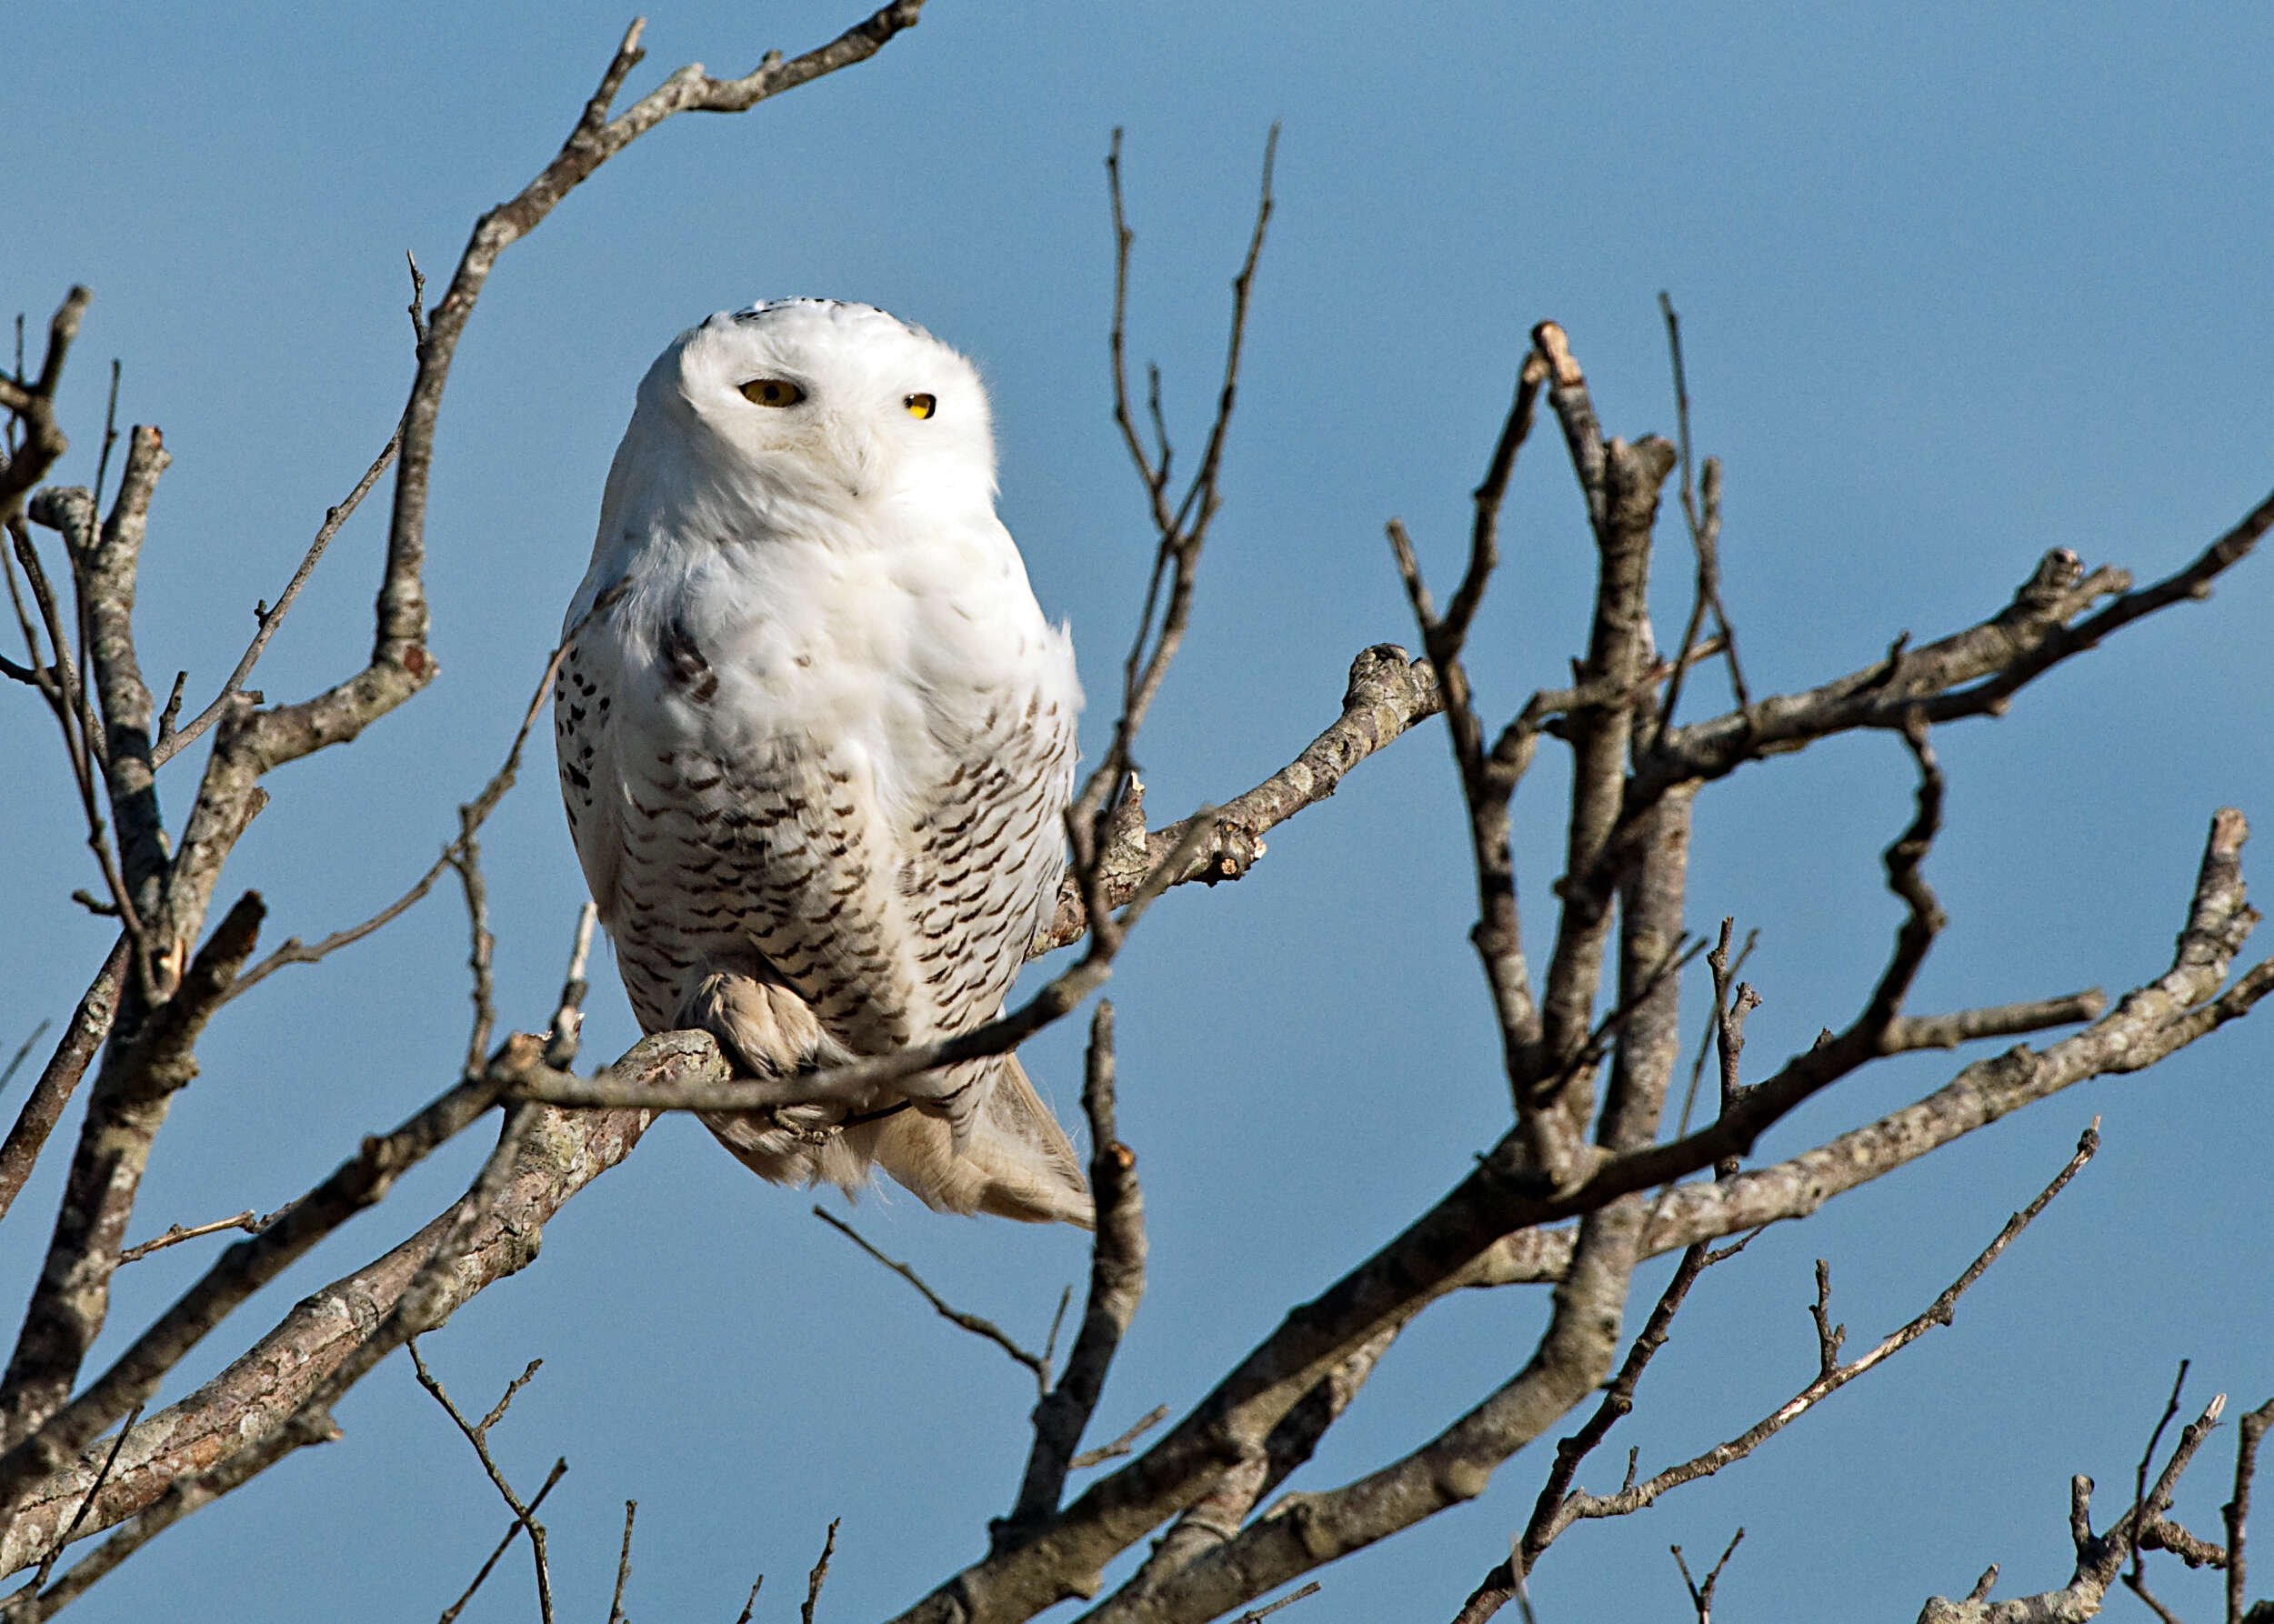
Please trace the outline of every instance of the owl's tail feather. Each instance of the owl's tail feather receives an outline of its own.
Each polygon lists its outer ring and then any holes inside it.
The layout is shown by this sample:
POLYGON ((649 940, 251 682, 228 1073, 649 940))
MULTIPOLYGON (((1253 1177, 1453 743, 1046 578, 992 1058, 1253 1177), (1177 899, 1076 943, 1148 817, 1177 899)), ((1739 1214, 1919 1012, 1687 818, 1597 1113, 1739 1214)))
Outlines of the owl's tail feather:
POLYGON ((1029 1222, 1064 1221, 1087 1229, 1094 1224, 1094 1207, 1071 1144, 1051 1111, 1040 1099, 1016 1056, 1007 1055, 993 1063, 986 1098, 959 1148, 948 1123, 919 1111, 903 1111, 846 1136, 872 1134, 874 1159, 891 1176, 934 1208, 966 1213, 982 1212, 1029 1222))
MULTIPOLYGON (((705 1113, 703 1122, 746 1166, 771 1181, 796 1184, 828 1182, 857 1192, 877 1166, 934 1208, 967 1214, 982 1212, 1032 1222, 1065 1221, 1087 1228, 1094 1221, 1092 1202, 1071 1144, 1013 1055, 955 1069, 976 1083, 983 1103, 950 1120, 923 1109, 903 1110, 833 1132, 847 1107, 803 1107, 780 1113, 705 1113), (811 1134, 794 1132, 783 1119, 811 1114, 811 1134)), ((676 1026, 710 1030, 739 1069, 755 1076, 775 1076, 847 1058, 825 1038, 810 1007, 786 987, 736 972, 713 972, 699 977, 677 1013, 676 1026)), ((875 1101, 847 1102, 874 1108, 875 1101)))

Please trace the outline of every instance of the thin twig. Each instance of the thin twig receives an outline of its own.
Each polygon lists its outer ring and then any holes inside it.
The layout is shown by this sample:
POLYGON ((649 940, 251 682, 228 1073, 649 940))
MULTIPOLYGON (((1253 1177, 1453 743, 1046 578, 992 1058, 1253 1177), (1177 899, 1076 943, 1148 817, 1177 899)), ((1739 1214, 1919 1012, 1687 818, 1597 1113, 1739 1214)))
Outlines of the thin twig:
POLYGON ((152 1240, 121 1249, 117 1261, 122 1266, 186 1240, 233 1229, 257 1235, 265 1224, 251 1208, 237 1215, 194 1226, 175 1225, 152 1240))
POLYGON ((4 1068, 0 1068, 0 1091, 5 1089, 52 1023, 51 1019, 42 1018, 4 1068))
MULTIPOLYGON (((70 639, 64 634, 58 605, 26 526, 11 517, 7 528, 16 564, 21 566, 44 625, 54 660, 46 671, 52 682, 40 689, 60 727, 87 832, 86 844, 95 858, 113 905, 134 947, 135 968, 147 999, 161 1002, 158 969, 153 960, 150 938, 113 847, 101 779, 110 770, 105 729, 95 716, 94 698, 75 663, 70 639)), ((50 509, 45 516, 61 523, 70 511, 50 509)), ((84 493, 60 493, 84 502, 84 493)), ((82 508, 82 524, 94 523, 82 508)))
POLYGON ((516 1394, 538 1372, 542 1360, 532 1359, 520 1376, 510 1382, 498 1401, 478 1424, 470 1422, 457 1408, 423 1359, 416 1335, 406 1338, 419 1384, 436 1398, 474 1449, 486 1474, 531 1539, 542 1624, 552 1624, 555 1618, 544 1525, 535 1519, 532 1508, 518 1499, 488 1448, 487 1433, 504 1416, 516 1394))
POLYGON ((1698 1624, 1710 1624, 1711 1603, 1718 1580, 1727 1563, 1746 1534, 1741 1525, 1718 1559, 1701 1585, 1693 1582, 1678 1543, 1670 1547, 1695 1609, 1698 1624))
POLYGON ((1732 689, 1740 713, 1750 717, 1752 706, 1738 660, 1734 635, 1719 592, 1718 545, 1721 468, 1717 459, 1708 459, 1704 473, 1705 505, 1702 513, 1694 487, 1689 410, 1678 317, 1667 293, 1660 291, 1659 302, 1667 330, 1677 408, 1681 502, 1693 544, 1697 566, 1695 594, 1674 672, 1660 714, 1654 743, 1662 742, 1672 724, 1685 674, 1708 609, 1715 617, 1718 644, 1729 667, 1732 689))
POLYGON ((576 1058, 584 1017, 583 1003, 588 990, 586 977, 587 960, 596 925, 596 905, 587 899, 580 907, 566 973, 552 1022, 545 1055, 546 1064, 557 1069, 567 1069, 576 1058))
POLYGON ((1062 1293, 1048 1330, 1041 1358, 1047 1367, 1056 1356, 1057 1339, 1063 1326, 1067 1311, 1070 1304, 1072 1287, 1070 1283, 1062 1288, 1062 1293))
POLYGON ((120 360, 115 356, 111 363, 109 386, 97 468, 92 492, 95 506, 100 507, 108 464, 117 440, 116 412, 122 369, 120 360))
POLYGON ((1254 1624, 1271 1614, 1302 1600, 1318 1592, 1322 1587, 1319 1582, 1314 1580, 1284 1597, 1267 1605, 1245 1611, 1233 1620, 1231 1624, 1254 1624))
POLYGON ((2081 1135, 2075 1153, 2055 1178, 2025 1208, 2012 1216, 1995 1238, 1926 1309, 1852 1362, 1838 1363, 1838 1348, 1845 1328, 1831 1324, 1828 1312, 1828 1270, 1818 1262, 1818 1298, 1810 1309, 1818 1334, 1819 1370, 1816 1377, 1778 1409, 1736 1439, 1611 1495, 1574 1494, 1565 1502, 1572 1519, 1623 1516, 1643 1509, 1674 1488, 1712 1474, 1741 1459, 1843 1385, 1871 1370, 1935 1327, 1951 1324, 1958 1301, 2098 1151, 2099 1118, 2081 1135))
POLYGON ((403 426, 399 421, 386 446, 343 502, 328 508, 314 539, 272 608, 265 601, 255 606, 256 631, 216 697, 187 724, 177 728, 172 724, 180 704, 182 679, 178 678, 152 748, 152 767, 160 767, 207 730, 235 703, 259 703, 263 696, 247 690, 244 686, 331 542, 393 462, 402 445, 403 426))
POLYGON ((631 1566, 631 1546, 637 1501, 627 1499, 625 1504, 625 1520, 618 1562, 607 1624, 626 1624, 622 1601, 631 1566))
POLYGON ((989 1319, 952 1308, 908 1264, 887 1257, 862 1237, 853 1228, 817 1205, 812 1208, 814 1215, 846 1236, 872 1258, 910 1283, 940 1316, 963 1329, 995 1343, 1017 1362, 1033 1373, 1043 1394, 1048 1391, 1049 1369, 1047 1359, 1024 1349, 989 1319))
MULTIPOLYGON (((1221 501, 1218 486, 1222 456, 1234 405, 1254 276, 1273 206, 1272 178, 1278 129, 1275 124, 1267 140, 1257 215, 1247 254, 1233 284, 1233 309, 1217 411, 1199 464, 1180 499, 1172 506, 1168 495, 1168 451, 1165 425, 1154 416, 1161 458, 1157 466, 1144 446, 1130 404, 1126 365, 1126 318, 1129 256, 1135 236, 1127 226, 1119 168, 1120 132, 1115 131, 1107 163, 1116 250, 1115 293, 1109 343, 1115 418, 1146 491, 1157 537, 1155 556, 1136 636, 1123 667, 1123 705, 1108 748, 1076 798, 1068 816, 1078 871, 1095 869, 1109 818, 1135 767, 1134 743, 1188 626, 1197 567, 1205 538, 1221 501)), ((1093 955, 1107 960, 1118 945, 1118 929, 1092 907, 1093 955)))
MULTIPOLYGON (((1730 986, 1737 981, 1758 940, 1758 929, 1750 929, 1733 964, 1728 956, 1734 920, 1733 916, 1723 918, 1717 947, 1706 957, 1715 982, 1716 1007, 1704 1029, 1694 1062, 1674 1137, 1678 1139, 1688 1133, 1706 1059, 1723 1033, 1725 1019, 1730 1012, 1730 986)), ((1757 993, 1748 1008, 1758 1006, 1757 993)))
POLYGON ((1089 1469, 1108 1460, 1130 1455, 1136 1440, 1166 1419, 1169 1413, 1169 1406, 1162 1404, 1147 1412, 1120 1435, 1107 1444, 1077 1454, 1067 1463, 1069 1470, 1089 1469))
POLYGON ((70 1523, 39 1566, 35 1578, 25 1589, 35 1597, 45 1586, 63 1551, 75 1537, 114 1469, 127 1440, 143 1411, 143 1406, 137 1405, 124 1420, 101 1468, 70 1523))
POLYGON ((762 1573, 757 1576, 748 1594, 744 1607, 733 1624, 751 1624, 756 1601, 766 1577, 762 1573))
POLYGON ((461 835, 451 849, 450 862, 460 877, 467 911, 470 940, 467 962, 471 974, 470 999, 475 1007, 462 1071, 466 1077, 477 1076, 484 1064, 495 1023, 494 987, 492 968, 495 937, 488 926, 486 887, 480 867, 480 849, 477 837, 482 815, 472 803, 460 807, 461 835))
MULTIPOLYGON (((2149 1499, 2149 1473, 2164 1431, 2177 1412, 2190 1363, 2189 1359, 2181 1358, 2167 1404, 2153 1429, 2136 1471, 2136 1491, 2131 1511, 2132 1526, 2137 1535, 2143 1526, 2142 1510, 2149 1499)), ((2132 1566, 2127 1580, 2148 1603, 2160 1611, 2160 1607, 2140 1589, 2144 1559, 2143 1541, 2136 1536, 2132 1541, 2132 1566)))
POLYGON ((376 932, 423 899, 445 871, 458 866, 463 847, 515 784, 526 739, 548 696, 563 653, 557 648, 550 657, 546 670, 513 739, 504 763, 474 800, 459 807, 461 834, 406 892, 366 920, 326 937, 311 947, 292 937, 239 977, 226 991, 223 1003, 238 997, 275 972, 289 965, 312 964, 376 932))
MULTIPOLYGON (((466 1590, 438 1619, 438 1624, 453 1624, 522 1530, 523 1524, 517 1519, 509 1524, 507 1529, 466 1590)), ((532 1499, 528 1509, 533 1516, 568 1468, 565 1458, 558 1458, 539 1490, 532 1499)))
POLYGON ((814 1624, 815 1609, 826 1576, 840 1519, 832 1519, 827 1528, 824 1548, 808 1575, 808 1591, 801 1608, 801 1624, 814 1624))

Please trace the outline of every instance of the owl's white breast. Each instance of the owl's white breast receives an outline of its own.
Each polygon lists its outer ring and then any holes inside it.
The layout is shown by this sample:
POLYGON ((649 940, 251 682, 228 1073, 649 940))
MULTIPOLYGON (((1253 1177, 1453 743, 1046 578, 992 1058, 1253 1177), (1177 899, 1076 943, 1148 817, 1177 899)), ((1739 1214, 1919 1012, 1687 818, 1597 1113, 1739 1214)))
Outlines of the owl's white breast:
POLYGON ((586 582, 591 600, 620 582, 625 592, 607 610, 605 637, 616 645, 626 678, 626 721, 659 750, 693 747, 723 761, 754 761, 816 745, 865 757, 887 809, 917 805, 954 768, 964 739, 985 731, 987 712, 1037 698, 1071 715, 1080 699, 1067 637, 1044 621, 1008 534, 989 515, 983 524, 900 524, 887 512, 849 542, 842 526, 827 538, 778 534, 746 539, 685 527, 649 536, 624 556, 615 579, 586 582), (671 650, 691 647, 716 677, 717 689, 697 700, 672 669, 671 650))

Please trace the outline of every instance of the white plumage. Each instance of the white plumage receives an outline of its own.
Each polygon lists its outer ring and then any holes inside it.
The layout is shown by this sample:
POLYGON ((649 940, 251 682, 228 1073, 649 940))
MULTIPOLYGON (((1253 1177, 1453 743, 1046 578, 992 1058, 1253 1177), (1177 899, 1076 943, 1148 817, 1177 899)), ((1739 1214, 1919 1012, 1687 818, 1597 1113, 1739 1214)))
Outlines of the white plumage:
MULTIPOLYGON (((672 343, 648 371, 610 471, 591 566, 567 613, 555 713, 561 778, 576 846, 636 1015, 646 1031, 703 1027, 753 1075, 790 1075, 962 1032, 997 1015, 1058 885, 1080 698, 1068 635, 1041 616, 1015 544, 994 513, 994 458, 987 396, 970 363, 924 332, 869 306, 798 298, 716 315, 672 343)), ((704 1118, 739 1158, 769 1179, 859 1186, 877 1164, 936 1208, 1087 1223, 1091 1207, 1068 1142, 1012 1057, 935 1071, 836 1102, 704 1118)))

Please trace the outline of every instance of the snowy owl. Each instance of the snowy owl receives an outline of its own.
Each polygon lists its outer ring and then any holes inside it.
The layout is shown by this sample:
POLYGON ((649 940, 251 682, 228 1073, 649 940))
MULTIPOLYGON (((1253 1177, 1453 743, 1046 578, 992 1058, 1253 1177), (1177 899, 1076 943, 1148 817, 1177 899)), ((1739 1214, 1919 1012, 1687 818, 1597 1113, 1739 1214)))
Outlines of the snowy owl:
MULTIPOLYGON (((555 711, 559 771, 576 848, 644 1029, 706 1028, 739 1070, 785 1077, 961 1033, 997 1016, 1061 876, 1080 697, 1068 633, 1044 619, 1012 538, 997 518, 988 402, 971 363, 920 329, 863 305, 794 298, 718 314, 674 340, 646 373, 608 476, 591 565, 566 614, 555 711)), ((704 1118, 745 1164, 771 1180, 860 1186, 876 1165, 937 1208, 1088 1224, 1092 1208, 1068 1140, 1013 1056, 950 1067, 822 1104, 704 1118)))

